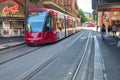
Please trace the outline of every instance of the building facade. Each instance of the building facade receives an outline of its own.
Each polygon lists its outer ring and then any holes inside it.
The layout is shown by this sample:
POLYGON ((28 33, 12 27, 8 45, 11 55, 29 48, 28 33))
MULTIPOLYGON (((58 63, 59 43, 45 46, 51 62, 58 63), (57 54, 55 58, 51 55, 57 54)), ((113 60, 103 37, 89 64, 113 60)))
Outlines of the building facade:
POLYGON ((92 9, 95 10, 97 9, 97 5, 99 4, 98 0, 92 0, 92 9))
POLYGON ((24 11, 23 6, 18 4, 17 2, 10 0, 0 0, 0 36, 8 37, 9 36, 19 36, 23 35, 23 31, 24 19, 24 11))
POLYGON ((43 7, 45 7, 55 9, 64 13, 66 13, 72 16, 77 17, 78 12, 77 14, 78 7, 77 4, 77 0, 42 0, 43 7))
POLYGON ((0 36, 4 37, 19 36, 24 36, 24 26, 25 16, 26 10, 30 8, 34 8, 43 7, 50 8, 60 11, 64 13, 66 13, 74 17, 77 17, 77 12, 78 8, 77 4, 77 0, 40 0, 42 1, 37 4, 30 3, 29 0, 0 0, 0 7, 1 5, 0 10, 0 36))
MULTIPOLYGON (((116 0, 98 0, 98 6, 97 4, 96 9, 98 12, 98 26, 100 26, 104 23, 106 27, 107 30, 108 25, 111 25, 111 27, 114 23, 117 27, 117 30, 119 33, 120 29, 120 4, 119 6, 120 2, 120 1, 116 0)), ((94 1, 96 0, 92 0, 94 1)))

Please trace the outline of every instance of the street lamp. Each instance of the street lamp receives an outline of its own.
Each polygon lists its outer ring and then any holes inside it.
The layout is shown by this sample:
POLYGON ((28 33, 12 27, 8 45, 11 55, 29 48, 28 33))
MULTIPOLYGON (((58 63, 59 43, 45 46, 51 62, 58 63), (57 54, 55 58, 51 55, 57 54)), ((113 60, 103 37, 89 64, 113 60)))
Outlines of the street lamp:
POLYGON ((66 34, 67 30, 66 32, 67 26, 67 22, 66 17, 67 11, 66 7, 65 0, 64 1, 64 8, 65 12, 64 10, 64 15, 65 27, 65 36, 66 38, 66 34))
POLYGON ((26 14, 27 7, 27 3, 26 5, 27 1, 28 0, 25 0, 24 3, 24 29, 26 25, 26 24, 27 12, 26 14))

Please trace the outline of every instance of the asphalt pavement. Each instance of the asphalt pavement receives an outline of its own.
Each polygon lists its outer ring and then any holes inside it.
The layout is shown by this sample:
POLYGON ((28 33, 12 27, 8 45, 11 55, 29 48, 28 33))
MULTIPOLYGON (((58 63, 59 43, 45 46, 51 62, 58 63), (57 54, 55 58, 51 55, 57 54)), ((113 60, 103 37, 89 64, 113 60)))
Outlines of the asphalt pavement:
MULTIPOLYGON (((119 80, 120 78, 119 74, 120 76, 120 47, 118 43, 120 43, 120 38, 116 36, 115 37, 113 36, 107 35, 105 36, 105 40, 102 40, 101 36, 99 32, 94 31, 94 33, 96 37, 96 38, 98 41, 99 47, 97 48, 100 48, 102 57, 103 59, 104 68, 105 68, 103 71, 104 76, 105 80, 119 80)), ((24 37, 0 37, 0 50, 16 46, 23 44, 25 44, 24 37)))

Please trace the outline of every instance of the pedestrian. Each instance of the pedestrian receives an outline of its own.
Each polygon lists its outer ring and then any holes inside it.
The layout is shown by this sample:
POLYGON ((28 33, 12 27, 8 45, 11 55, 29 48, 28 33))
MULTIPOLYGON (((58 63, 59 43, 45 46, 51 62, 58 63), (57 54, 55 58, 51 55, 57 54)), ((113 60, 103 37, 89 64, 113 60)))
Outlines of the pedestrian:
POLYGON ((117 28, 115 24, 112 25, 112 31, 114 37, 116 34, 116 28, 117 28))
POLYGON ((102 39, 104 40, 105 39, 105 35, 106 31, 105 26, 106 25, 102 24, 100 31, 102 39))
POLYGON ((97 24, 96 31, 98 31, 98 27, 99 27, 97 24))
POLYGON ((110 34, 111 30, 111 26, 109 24, 107 30, 108 30, 108 34, 110 34))

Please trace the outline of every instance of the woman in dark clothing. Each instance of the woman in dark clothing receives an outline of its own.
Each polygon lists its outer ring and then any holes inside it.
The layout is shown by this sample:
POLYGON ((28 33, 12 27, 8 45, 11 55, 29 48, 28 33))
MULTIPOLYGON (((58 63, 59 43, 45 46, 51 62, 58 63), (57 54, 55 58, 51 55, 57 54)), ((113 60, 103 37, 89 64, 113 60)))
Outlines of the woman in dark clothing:
POLYGON ((103 23, 100 30, 102 39, 104 40, 106 31, 105 25, 103 23))
POLYGON ((108 29, 108 34, 110 34, 111 30, 111 26, 109 24, 107 31, 108 29))

